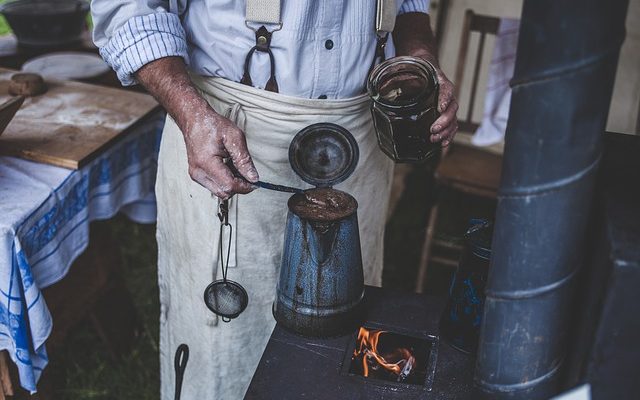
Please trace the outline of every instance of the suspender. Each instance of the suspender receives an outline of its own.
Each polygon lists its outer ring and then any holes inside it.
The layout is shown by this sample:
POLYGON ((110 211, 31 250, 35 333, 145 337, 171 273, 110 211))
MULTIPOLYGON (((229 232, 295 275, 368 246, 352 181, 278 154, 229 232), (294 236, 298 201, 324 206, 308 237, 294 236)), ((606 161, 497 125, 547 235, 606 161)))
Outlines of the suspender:
POLYGON ((241 83, 251 86, 254 86, 250 74, 250 65, 253 55, 256 51, 268 53, 270 60, 270 77, 265 86, 265 90, 277 93, 279 89, 275 74, 275 60, 272 52, 270 48, 272 35, 276 31, 282 29, 281 14, 281 4, 280 0, 246 0, 245 25, 255 32, 256 44, 249 51, 245 59, 244 68, 244 72, 241 83), (275 23, 276 27, 270 31, 264 25, 274 25, 275 23), (258 29, 254 28, 252 24, 262 24, 258 29))
POLYGON ((246 0, 245 16, 245 20, 248 24, 250 22, 266 24, 278 24, 281 26, 281 0, 246 0))
POLYGON ((366 78, 365 83, 376 64, 385 60, 385 49, 389 34, 394 30, 397 11, 395 0, 377 0, 376 9, 375 29, 377 41, 375 55, 366 78))
POLYGON ((376 17, 375 26, 376 34, 381 35, 381 34, 388 35, 388 33, 392 32, 395 26, 395 22, 397 13, 396 3, 395 0, 377 0, 376 11, 376 17))
MULTIPOLYGON (((279 92, 275 74, 275 60, 270 47, 272 34, 282 28, 281 13, 281 0, 246 0, 245 19, 246 26, 255 32, 256 44, 249 51, 245 59, 244 72, 241 83, 251 86, 254 86, 250 74, 250 66, 253 55, 256 51, 268 53, 270 60, 270 77, 265 87, 266 91, 279 92), (266 25, 275 25, 274 29, 268 30, 266 25), (255 29, 254 24, 261 25, 255 29)), ((377 39, 375 56, 370 68, 369 73, 377 63, 384 61, 385 57, 384 53, 389 34, 394 29, 397 12, 396 0, 376 0, 376 9, 375 30, 377 39)))

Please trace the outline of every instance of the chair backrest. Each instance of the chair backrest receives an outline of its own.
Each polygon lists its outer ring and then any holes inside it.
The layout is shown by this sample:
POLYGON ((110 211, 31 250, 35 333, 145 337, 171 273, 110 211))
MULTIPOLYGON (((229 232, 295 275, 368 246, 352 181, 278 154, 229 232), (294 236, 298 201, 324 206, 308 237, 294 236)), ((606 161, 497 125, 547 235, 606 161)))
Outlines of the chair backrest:
POLYGON ((484 49, 485 39, 488 34, 495 35, 497 34, 501 18, 476 14, 471 10, 467 8, 465 14, 457 64, 455 72, 455 96, 461 104, 460 91, 460 86, 463 81, 469 46, 470 39, 472 32, 477 32, 480 36, 474 66, 472 83, 466 115, 464 118, 458 117, 458 123, 460 131, 465 132, 473 132, 478 128, 479 124, 472 121, 472 117, 479 78, 484 49))

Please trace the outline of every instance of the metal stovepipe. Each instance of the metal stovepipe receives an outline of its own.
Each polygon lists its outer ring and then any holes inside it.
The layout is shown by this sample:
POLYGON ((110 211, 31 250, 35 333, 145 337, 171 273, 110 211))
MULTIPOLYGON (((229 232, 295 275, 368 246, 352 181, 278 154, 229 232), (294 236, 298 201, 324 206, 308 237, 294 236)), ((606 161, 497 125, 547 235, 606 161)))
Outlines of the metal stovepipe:
POLYGON ((627 0, 524 0, 514 77, 511 83, 512 95, 493 243, 492 262, 487 285, 484 315, 475 375, 478 397, 497 399, 547 399, 560 389, 563 360, 566 355, 574 289, 573 280, 580 266, 594 183, 601 154, 602 133, 605 129, 620 47, 623 41, 627 0))

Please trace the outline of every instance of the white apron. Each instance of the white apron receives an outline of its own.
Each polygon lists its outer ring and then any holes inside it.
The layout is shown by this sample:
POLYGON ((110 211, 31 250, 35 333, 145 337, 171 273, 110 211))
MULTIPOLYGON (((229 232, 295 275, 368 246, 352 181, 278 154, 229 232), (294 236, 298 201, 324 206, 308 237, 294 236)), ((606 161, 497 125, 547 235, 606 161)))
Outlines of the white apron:
MULTIPOLYGON (((172 119, 168 118, 162 137, 156 192, 158 204, 157 238, 159 250, 160 334, 161 399, 173 399, 175 376, 173 363, 175 350, 180 343, 186 343, 190 350, 181 397, 186 400, 198 399, 235 400, 243 397, 275 324, 271 310, 276 288, 284 239, 288 194, 259 189, 247 195, 235 195, 230 203, 230 220, 235 232, 228 278, 244 286, 249 296, 248 307, 240 316, 229 323, 224 323, 205 307, 202 292, 212 280, 221 278, 218 250, 219 221, 216 216, 218 202, 207 190, 191 180, 188 174, 186 150, 182 135, 172 119)), ((231 118, 245 131, 249 150, 262 180, 274 183, 309 188, 292 170, 288 161, 288 147, 295 134, 306 126, 320 122, 335 123, 349 130, 358 141, 360 153, 359 164, 351 177, 336 187, 355 196, 359 204, 358 212, 365 281, 369 285, 380 285, 383 265, 383 235, 394 164, 378 148, 366 95, 340 100, 301 99, 265 91, 219 78, 196 77, 192 78, 216 111, 231 118)))

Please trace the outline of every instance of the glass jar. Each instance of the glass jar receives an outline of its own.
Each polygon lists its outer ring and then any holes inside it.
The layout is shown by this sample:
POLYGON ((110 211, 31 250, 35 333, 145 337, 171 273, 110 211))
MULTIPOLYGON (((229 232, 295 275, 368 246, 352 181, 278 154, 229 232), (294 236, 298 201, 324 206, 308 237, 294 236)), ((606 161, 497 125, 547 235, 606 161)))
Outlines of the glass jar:
POLYGON ((440 331, 443 338, 454 347, 466 353, 475 353, 477 349, 485 299, 484 292, 489 269, 491 251, 492 225, 486 220, 472 219, 465 235, 465 246, 450 288, 450 295, 447 306, 441 318, 440 331))
POLYGON ((432 64, 420 58, 405 56, 390 59, 376 66, 370 74, 367 85, 368 93, 372 100, 371 110, 379 145, 382 151, 396 162, 423 162, 441 150, 441 144, 430 142, 430 127, 439 116, 437 106, 439 87, 436 71, 432 64))

